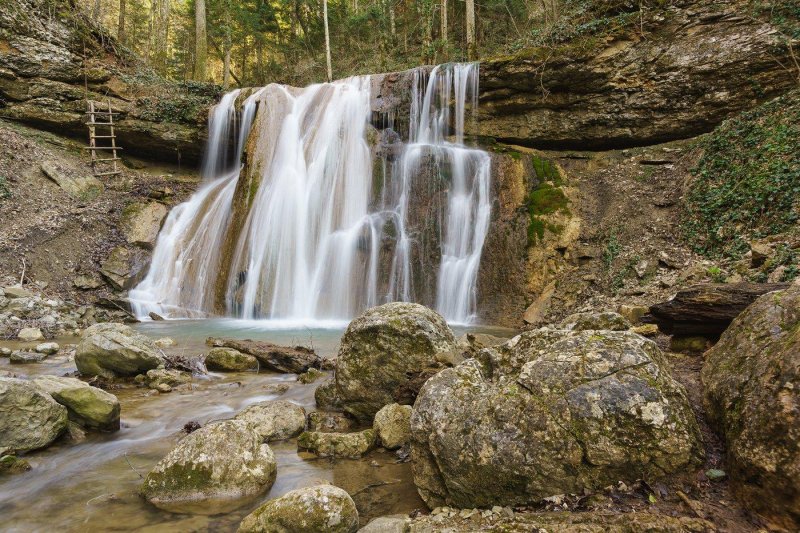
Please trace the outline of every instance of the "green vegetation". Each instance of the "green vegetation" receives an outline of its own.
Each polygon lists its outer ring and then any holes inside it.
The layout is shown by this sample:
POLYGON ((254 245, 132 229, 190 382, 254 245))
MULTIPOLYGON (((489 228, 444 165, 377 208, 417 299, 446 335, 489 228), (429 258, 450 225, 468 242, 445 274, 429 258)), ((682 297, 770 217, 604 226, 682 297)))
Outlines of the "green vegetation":
POLYGON ((8 181, 4 176, 0 176, 0 200, 9 199, 12 195, 12 193, 8 181))
POLYGON ((563 181, 558 168, 550 161, 532 155, 531 161, 538 183, 529 193, 526 199, 525 206, 529 214, 528 239, 528 245, 532 246, 544 238, 545 230, 555 233, 560 233, 564 227, 552 222, 548 216, 558 213, 570 215, 568 207, 569 201, 561 187, 563 181))
POLYGON ((701 142, 704 153, 694 171, 695 177, 688 192, 686 211, 682 225, 684 236, 697 252, 712 257, 726 256, 735 259, 741 257, 748 249, 748 241, 797 229, 800 205, 800 90, 796 90, 725 122, 701 142))
POLYGON ((619 242, 615 231, 612 230, 607 240, 602 256, 604 266, 606 270, 610 270, 611 267, 614 261, 619 255, 621 251, 621 246, 619 242))

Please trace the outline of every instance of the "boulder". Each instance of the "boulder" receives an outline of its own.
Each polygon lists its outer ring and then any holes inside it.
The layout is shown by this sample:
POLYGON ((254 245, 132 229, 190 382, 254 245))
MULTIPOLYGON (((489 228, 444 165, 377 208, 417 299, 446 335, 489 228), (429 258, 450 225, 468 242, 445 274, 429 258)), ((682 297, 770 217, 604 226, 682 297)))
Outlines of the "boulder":
POLYGON ((292 438, 302 433, 306 425, 306 416, 305 409, 291 402, 282 400, 276 400, 257 403, 248 407, 236 415, 235 419, 244 421, 252 427, 264 442, 292 438))
POLYGON ((82 426, 89 428, 110 431, 117 431, 120 427, 120 404, 116 396, 77 379, 73 378, 46 375, 35 378, 34 384, 50 395, 60 404, 65 406, 68 410, 69 418, 82 426))
POLYGON ((361 432, 349 433, 332 433, 313 431, 304 432, 298 438, 298 448, 307 450, 321 457, 359 458, 375 447, 377 434, 372 428, 361 432))
POLYGON ((205 341, 208 346, 231 348, 240 352, 254 356, 259 362, 262 369, 285 373, 302 373, 313 367, 319 367, 321 362, 314 350, 303 346, 288 347, 276 345, 269 342, 223 338, 209 338, 205 341))
POLYGON ((580 331, 585 330, 598 330, 621 331, 628 330, 631 326, 627 319, 620 314, 615 312, 588 312, 574 314, 567 317, 561 322, 561 329, 580 331))
POLYGON ((442 317, 433 311, 419 304, 396 302, 371 308, 350 323, 341 340, 335 375, 336 393, 341 400, 344 410, 362 422, 369 423, 380 408, 391 403, 412 403, 424 381, 445 366, 439 361, 455 348, 455 338, 442 317))
POLYGON ((151 503, 162 509, 174 512, 188 512, 202 514, 216 514, 236 509, 254 497, 267 491, 274 482, 276 474, 276 464, 273 452, 250 425, 240 420, 228 420, 207 425, 189 434, 148 473, 140 489, 140 494, 151 503))
POLYGON ((26 289, 21 286, 8 286, 3 288, 4 297, 9 299, 26 298, 30 298, 34 296, 32 292, 26 289))
POLYGON ((99 288, 103 285, 102 281, 95 277, 90 275, 80 275, 73 279, 73 286, 78 289, 83 290, 93 290, 99 288))
POLYGON ((257 370, 259 366, 258 361, 254 356, 248 354, 244 354, 235 349, 221 347, 210 350, 205 360, 205 364, 208 370, 227 372, 257 370))
POLYGON ((46 343, 42 343, 36 346, 35 351, 38 353, 48 355, 53 355, 59 351, 60 347, 57 343, 53 342, 48 342, 46 343))
POLYGON ((20 452, 46 447, 62 434, 67 429, 68 417, 67 409, 30 382, 14 378, 0 377, 0 450, 10 450, 20 452))
POLYGON ((162 203, 152 201, 150 202, 133 202, 124 208, 120 222, 120 226, 127 242, 151 250, 154 246, 163 221, 167 214, 167 208, 162 203))
POLYGON ((238 530, 241 533, 306 533, 317 532, 338 533, 352 533, 358 530, 359 518, 355 503, 346 491, 332 485, 320 485, 315 487, 297 489, 289 492, 278 498, 270 500, 243 519, 238 530))
POLYGON ((767 518, 771 522, 789 530, 800 530, 800 407, 800 293, 800 286, 796 284, 784 291, 771 293, 760 297, 735 320, 713 348, 706 352, 701 378, 705 389, 705 405, 710 421, 726 439, 728 453, 728 472, 735 493, 753 510, 767 518))
POLYGON ((309 414, 307 418, 308 431, 327 432, 346 432, 353 428, 354 421, 342 413, 321 411, 316 411, 309 414))
POLYGON ((190 382, 192 378, 191 374, 175 369, 168 369, 159 368, 150 370, 145 374, 136 375, 136 382, 145 384, 149 388, 163 392, 170 392, 173 388, 190 382))
POLYGON ((26 364, 39 363, 46 359, 47 355, 42 353, 32 352, 21 350, 12 352, 9 361, 12 364, 26 364))
POLYGON ((139 283, 146 275, 150 259, 149 252, 139 248, 130 249, 123 246, 118 246, 112 250, 108 257, 102 264, 100 273, 109 283, 115 290, 129 290, 139 283))
POLYGON ((173 347, 177 345, 177 342, 173 339, 168 337, 164 337, 158 339, 153 342, 155 346, 162 349, 167 348, 173 347))
POLYGON ((669 376, 663 354, 653 342, 633 333, 597 330, 577 331, 542 329, 521 334, 498 347, 488 349, 452 369, 443 370, 424 385, 415 404, 411 418, 413 475, 420 494, 429 506, 485 507, 525 505, 555 494, 579 494, 625 480, 656 479, 670 473, 690 470, 702 460, 702 446, 698 427, 683 387, 669 376))
POLYGON ((134 376, 164 364, 164 358, 149 338, 137 332, 128 326, 117 323, 102 323, 91 326, 85 330, 76 350, 75 361, 78 371, 83 375, 91 376, 98 375, 107 378, 113 378, 119 376, 134 376))
POLYGON ((19 340, 26 342, 30 342, 42 340, 45 338, 42 332, 39 328, 32 327, 28 327, 20 330, 17 336, 19 340))
POLYGON ((93 176, 84 174, 76 175, 72 169, 63 168, 57 161, 46 161, 41 163, 40 167, 43 173, 60 187, 71 197, 77 200, 86 201, 91 201, 104 191, 103 183, 93 176))
POLYGON ((336 385, 335 381, 327 381, 327 382, 320 384, 315 390, 314 396, 317 407, 323 410, 339 410, 341 407, 341 401, 337 394, 336 385))
POLYGON ((399 448, 406 444, 410 439, 410 420, 412 409, 409 405, 391 404, 384 407, 375 414, 373 427, 377 433, 378 439, 383 447, 391 450, 399 448))

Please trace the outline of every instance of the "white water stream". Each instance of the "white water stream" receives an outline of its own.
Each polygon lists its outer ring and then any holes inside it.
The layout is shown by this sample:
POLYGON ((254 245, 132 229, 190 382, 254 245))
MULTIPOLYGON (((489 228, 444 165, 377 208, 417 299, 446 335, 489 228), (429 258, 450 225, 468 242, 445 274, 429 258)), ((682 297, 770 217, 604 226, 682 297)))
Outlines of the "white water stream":
POLYGON ((477 107, 478 64, 452 64, 414 72, 408 143, 386 173, 381 191, 375 190, 373 155, 367 141, 370 113, 370 77, 360 77, 298 89, 273 84, 254 93, 237 109, 238 91, 226 94, 210 115, 207 155, 203 167, 204 182, 192 198, 172 210, 160 234, 148 276, 129 294, 138 317, 154 312, 166 317, 197 317, 214 313, 221 285, 226 315, 249 319, 268 319, 293 323, 348 320, 367 308, 387 301, 414 300, 414 248, 420 236, 409 233, 409 207, 415 182, 422 176, 449 180, 440 231, 441 255, 436 280, 435 308, 450 322, 469 323, 476 317, 476 286, 481 254, 490 219, 490 159, 486 152, 464 146, 463 132, 468 107, 477 107), (239 163, 246 145, 257 153, 248 153, 249 162, 261 173, 239 233, 230 233, 240 175, 239 163), (237 240, 229 257, 221 256, 228 239, 237 240), (221 271, 229 273, 227 279, 218 280, 221 271), (394 242, 387 253, 385 241, 394 242))

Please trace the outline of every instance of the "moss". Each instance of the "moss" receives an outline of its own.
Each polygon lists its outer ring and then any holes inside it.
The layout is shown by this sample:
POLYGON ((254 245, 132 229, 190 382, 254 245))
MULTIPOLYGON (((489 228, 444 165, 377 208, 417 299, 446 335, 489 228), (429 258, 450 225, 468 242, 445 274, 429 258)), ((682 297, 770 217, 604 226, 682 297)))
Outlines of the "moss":
POLYGON ((200 492, 214 485, 212 469, 191 464, 174 463, 162 472, 150 472, 139 491, 143 496, 148 497, 151 493, 162 494, 164 490, 178 494, 200 492))

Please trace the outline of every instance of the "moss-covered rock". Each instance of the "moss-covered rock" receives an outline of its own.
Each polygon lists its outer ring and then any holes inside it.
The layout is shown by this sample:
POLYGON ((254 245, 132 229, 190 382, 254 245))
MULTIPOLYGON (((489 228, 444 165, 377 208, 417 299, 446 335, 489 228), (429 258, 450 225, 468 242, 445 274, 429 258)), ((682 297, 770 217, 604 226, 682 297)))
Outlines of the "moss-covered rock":
POLYGON ((620 314, 615 312, 589 312, 573 314, 567 317, 561 322, 561 328, 569 330, 581 331, 584 330, 598 330, 621 331, 629 329, 631 325, 627 319, 620 314))
POLYGON ((258 433, 264 442, 286 439, 297 436, 305 429, 306 421, 305 408, 288 401, 277 400, 262 402, 249 406, 234 417, 247 423, 258 433))
POLYGON ((342 403, 344 410, 363 422, 371 422, 375 413, 385 405, 395 402, 411 403, 425 379, 443 367, 439 357, 454 349, 456 344, 454 336, 442 317, 426 307, 416 304, 398 302, 382 305, 368 310, 350 323, 341 341, 335 374, 336 392, 342 403))
POLYGON ((361 432, 349 433, 333 433, 313 431, 304 432, 298 438, 298 448, 310 451, 321 457, 359 458, 374 448, 376 444, 377 433, 372 428, 361 432))
POLYGON ((376 413, 373 427, 377 433, 377 435, 382 446, 388 449, 396 449, 401 447, 410 441, 410 420, 412 409, 409 405, 391 404, 384 407, 376 413))
POLYGON ((164 357, 149 338, 122 324, 116 323, 102 323, 90 327, 85 330, 76 350, 75 361, 78 370, 82 375, 91 376, 97 375, 107 378, 113 378, 119 376, 134 376, 164 364, 164 357))
POLYGON ((41 376, 34 379, 34 384, 49 394, 59 403, 65 406, 68 410, 69 419, 85 427, 109 431, 117 431, 120 427, 120 404, 117 398, 112 394, 74 378, 50 376, 41 376))
POLYGON ((597 330, 573 331, 543 329, 524 333, 500 346, 483 350, 478 356, 433 377, 422 387, 411 417, 413 475, 420 494, 430 507, 446 504, 461 507, 490 507, 494 505, 524 505, 555 494, 575 493, 604 487, 620 480, 655 479, 669 473, 686 471, 699 463, 703 453, 698 426, 682 386, 669 376, 663 354, 653 342, 633 333, 597 330))
POLYGON ((7 450, 21 452, 47 447, 66 430, 68 422, 67 409, 30 382, 14 378, 0 377, 0 451, 7 450))
POLYGON ((800 396, 800 285, 795 284, 786 290, 763 295, 734 320, 716 345, 707 352, 701 376, 705 391, 705 403, 709 418, 726 439, 728 453, 728 472, 735 491, 747 506, 788 530, 800 529, 800 396))
POLYGON ((240 524, 239 533, 315 533, 319 532, 338 533, 352 533, 358 530, 359 520, 357 508, 349 494, 340 488, 330 485, 322 485, 314 487, 304 488, 291 491, 280 497, 267 502, 245 518, 240 524))
POLYGON ((353 428, 354 424, 353 420, 344 414, 339 412, 317 411, 308 414, 307 419, 308 431, 331 432, 346 432, 353 428))
POLYGON ((207 514, 226 512, 239 507, 254 497, 267 491, 273 484, 276 474, 276 464, 273 452, 249 424, 240 420, 230 420, 207 425, 189 434, 147 474, 139 493, 151 503, 168 511, 207 514))
POLYGON ((208 370, 216 371, 229 372, 253 370, 258 369, 259 365, 257 359, 253 356, 248 354, 244 354, 232 348, 218 347, 210 350, 205 359, 205 364, 208 370))

